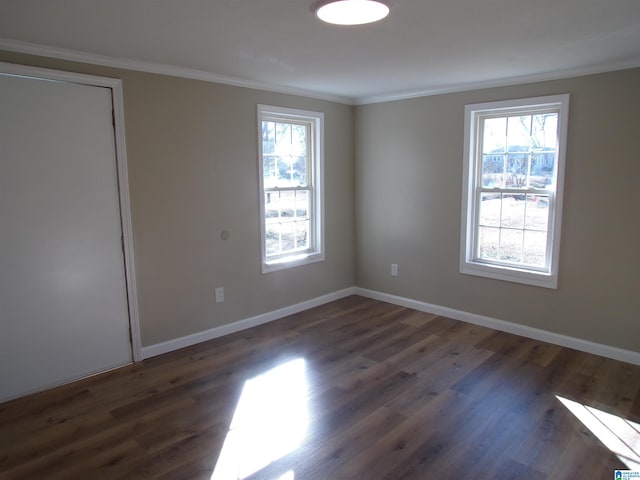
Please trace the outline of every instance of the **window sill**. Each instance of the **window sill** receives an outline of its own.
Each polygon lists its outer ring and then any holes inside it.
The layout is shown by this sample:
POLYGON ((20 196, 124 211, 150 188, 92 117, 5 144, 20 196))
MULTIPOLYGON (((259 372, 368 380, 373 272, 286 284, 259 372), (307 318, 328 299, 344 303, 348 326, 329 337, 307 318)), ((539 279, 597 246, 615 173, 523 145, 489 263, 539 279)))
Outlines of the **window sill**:
POLYGON ((319 262, 324 261, 324 253, 304 253, 306 254, 293 255, 272 261, 263 262, 262 267, 262 272, 263 274, 282 270, 319 262))
POLYGON ((460 273, 505 281, 552 289, 557 289, 557 275, 541 272, 535 272, 501 266, 497 266, 463 261, 460 266, 460 273))

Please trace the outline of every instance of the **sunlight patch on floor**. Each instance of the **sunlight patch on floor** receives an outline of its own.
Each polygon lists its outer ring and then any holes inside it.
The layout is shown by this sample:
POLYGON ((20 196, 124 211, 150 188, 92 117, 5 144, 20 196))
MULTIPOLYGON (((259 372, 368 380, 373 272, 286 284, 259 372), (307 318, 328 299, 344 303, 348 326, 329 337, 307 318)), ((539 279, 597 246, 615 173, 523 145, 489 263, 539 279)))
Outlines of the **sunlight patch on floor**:
POLYGON ((294 471, 290 470, 284 474, 277 478, 279 479, 276 480, 294 480, 295 478, 295 476, 294 471))
MULTIPOLYGON (((246 381, 216 465, 210 480, 242 480, 259 471, 271 463, 298 449, 304 440, 308 424, 307 385, 304 359, 299 358, 278 366, 258 376, 246 381)), ((294 471, 288 471, 277 480, 294 480, 294 471)))
POLYGON ((557 399, 570 411, 613 453, 631 470, 640 470, 640 424, 583 404, 556 395, 557 399))

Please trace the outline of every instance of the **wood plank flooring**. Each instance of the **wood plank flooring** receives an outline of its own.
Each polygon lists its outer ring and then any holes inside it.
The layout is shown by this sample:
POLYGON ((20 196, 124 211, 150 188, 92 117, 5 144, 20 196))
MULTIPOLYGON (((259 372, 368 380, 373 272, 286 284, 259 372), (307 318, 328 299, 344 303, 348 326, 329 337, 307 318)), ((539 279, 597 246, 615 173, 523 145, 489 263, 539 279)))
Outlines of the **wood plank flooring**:
POLYGON ((0 479, 101 479, 312 480, 339 479, 390 480, 452 478, 495 479, 612 479, 615 469, 626 469, 630 459, 640 462, 640 367, 368 299, 352 296, 284 319, 158 357, 76 383, 0 405, 0 479))

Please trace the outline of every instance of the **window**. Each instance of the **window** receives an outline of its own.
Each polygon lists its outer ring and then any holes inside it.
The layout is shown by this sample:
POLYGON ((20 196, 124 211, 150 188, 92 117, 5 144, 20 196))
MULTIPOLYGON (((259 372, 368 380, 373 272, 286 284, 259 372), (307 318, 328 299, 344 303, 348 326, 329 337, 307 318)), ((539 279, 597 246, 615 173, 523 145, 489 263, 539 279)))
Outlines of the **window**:
POLYGON ((469 105, 465 109, 465 146, 460 269, 463 273, 557 289, 558 255, 560 236, 564 166, 569 95, 544 97, 469 105))
POLYGON ((298 110, 262 105, 258 105, 259 140, 259 163, 261 196, 262 268, 263 273, 324 260, 323 245, 322 185, 323 175, 323 113, 298 110))

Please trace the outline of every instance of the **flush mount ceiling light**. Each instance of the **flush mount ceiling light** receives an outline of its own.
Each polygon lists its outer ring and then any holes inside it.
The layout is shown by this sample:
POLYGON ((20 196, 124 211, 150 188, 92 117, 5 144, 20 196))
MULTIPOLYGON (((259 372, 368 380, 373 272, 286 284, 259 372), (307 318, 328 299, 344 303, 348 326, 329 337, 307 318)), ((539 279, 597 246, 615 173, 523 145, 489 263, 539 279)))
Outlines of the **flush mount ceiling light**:
POLYGON ((386 17, 389 12, 389 8, 387 4, 379 0, 324 0, 315 4, 314 8, 316 16, 321 20, 328 23, 340 25, 357 25, 376 22, 386 17))

